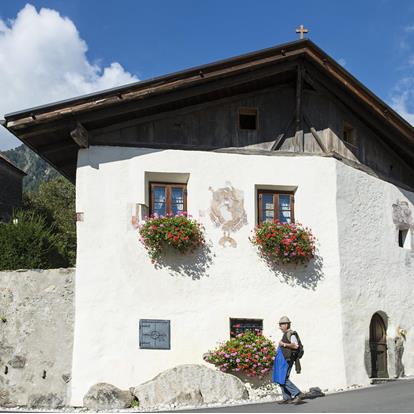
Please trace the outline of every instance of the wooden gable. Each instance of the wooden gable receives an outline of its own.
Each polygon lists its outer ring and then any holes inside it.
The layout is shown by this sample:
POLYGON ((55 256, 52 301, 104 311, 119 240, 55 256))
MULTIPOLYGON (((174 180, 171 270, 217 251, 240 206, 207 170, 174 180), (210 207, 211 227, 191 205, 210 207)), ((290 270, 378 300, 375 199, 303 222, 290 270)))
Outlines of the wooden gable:
POLYGON ((75 181, 77 150, 92 145, 104 145, 203 150, 234 150, 291 153, 315 153, 343 158, 368 167, 381 176, 414 188, 414 129, 403 119, 362 85, 344 69, 308 39, 287 44, 199 67, 147 81, 37 108, 7 115, 5 127, 71 180, 75 181), (238 116, 242 107, 257 110, 257 129, 240 129, 238 116), (356 129, 358 143, 356 147, 344 139, 344 124, 356 129))

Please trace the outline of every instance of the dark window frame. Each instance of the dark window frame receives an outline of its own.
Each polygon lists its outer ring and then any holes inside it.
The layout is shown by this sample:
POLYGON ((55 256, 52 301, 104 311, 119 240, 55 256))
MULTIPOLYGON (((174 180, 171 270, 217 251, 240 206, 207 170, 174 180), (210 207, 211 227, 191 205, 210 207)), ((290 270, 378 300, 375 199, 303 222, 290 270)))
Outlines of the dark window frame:
POLYGON ((342 137, 343 141, 346 145, 350 145, 353 148, 358 149, 357 134, 356 128, 353 125, 348 122, 344 121, 343 123, 342 130, 342 137), (346 135, 347 135, 351 138, 350 139, 346 139, 346 135))
POLYGON ((183 188, 184 192, 183 204, 183 211, 186 212, 187 210, 187 184, 180 183, 160 182, 150 182, 149 185, 150 196, 149 198, 150 202, 149 209, 150 215, 154 214, 153 208, 154 204, 154 194, 153 187, 166 187, 166 214, 172 214, 171 201, 171 191, 172 187, 176 187, 183 188))
POLYGON ((238 333, 244 332, 248 330, 252 330, 250 328, 242 329, 244 328, 238 329, 240 328, 233 326, 240 324, 235 322, 239 322, 245 321, 249 322, 258 323, 261 325, 260 332, 263 333, 263 319, 255 318, 229 318, 230 338, 232 338, 236 337, 238 333))
POLYGON ((238 111, 238 116, 237 121, 238 125, 238 129, 244 131, 257 131, 259 128, 259 112, 257 108, 253 107, 240 107, 238 111), (242 128, 241 123, 241 119, 239 118, 243 115, 248 116, 255 116, 255 127, 254 129, 250 128, 242 128))
POLYGON ((263 224, 262 203, 262 194, 273 194, 274 214, 274 219, 279 219, 279 195, 290 195, 290 203, 291 223, 295 223, 295 214, 294 191, 277 190, 261 189, 257 189, 257 201, 258 209, 257 220, 258 224, 263 224))

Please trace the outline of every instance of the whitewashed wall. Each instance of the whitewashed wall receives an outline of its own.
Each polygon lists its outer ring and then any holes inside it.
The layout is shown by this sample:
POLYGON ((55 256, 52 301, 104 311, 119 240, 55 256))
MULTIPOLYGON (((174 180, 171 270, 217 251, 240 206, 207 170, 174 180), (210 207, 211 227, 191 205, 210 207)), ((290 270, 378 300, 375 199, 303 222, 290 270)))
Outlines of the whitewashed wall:
POLYGON ((413 297, 414 287, 414 251, 398 247, 397 230, 393 222, 393 205, 399 201, 407 201, 414 217, 414 194, 338 162, 337 167, 337 177, 338 205, 337 203, 341 280, 342 322, 344 329, 343 347, 348 384, 366 384, 370 373, 369 334, 369 325, 374 312, 380 312, 384 318, 387 325, 388 351, 388 372, 391 377, 395 374, 393 339, 398 325, 408 331, 407 341, 403 358, 406 374, 414 372, 414 301, 413 297))
MULTIPOLYGON (((264 333, 277 341, 281 336, 276 324, 280 316, 287 315, 293 320, 293 327, 301 333, 306 350, 302 362, 304 372, 293 379, 301 387, 317 386, 330 389, 346 385, 342 321, 336 202, 337 191, 336 163, 334 159, 315 156, 258 156, 170 150, 148 150, 134 148, 92 147, 79 153, 77 179, 77 212, 84 212, 84 221, 78 223, 78 244, 76 306, 72 391, 72 404, 81 405, 83 396, 92 384, 103 381, 125 388, 140 384, 166 369, 183 363, 203 363, 201 355, 229 337, 229 318, 263 318, 264 333), (130 228, 130 203, 146 203, 145 172, 188 173, 188 212, 205 223, 207 236, 212 246, 211 265, 204 273, 190 270, 178 273, 172 269, 155 269, 138 239, 137 231, 130 228), (323 260, 320 278, 312 285, 310 279, 318 276, 313 266, 291 268, 292 279, 286 281, 284 275, 267 269, 248 239, 256 218, 255 185, 296 186, 295 219, 310 227, 319 240, 319 253, 323 260), (227 181, 244 192, 248 224, 232 236, 239 243, 237 248, 222 248, 217 244, 222 232, 213 226, 206 211, 211 201, 210 187, 217 189, 225 186, 227 181), (144 319, 171 319, 171 350, 140 350, 138 340, 138 322, 144 319), (330 346, 320 347, 328 337, 330 346)), ((177 261, 177 265, 192 262, 190 258, 177 261)))

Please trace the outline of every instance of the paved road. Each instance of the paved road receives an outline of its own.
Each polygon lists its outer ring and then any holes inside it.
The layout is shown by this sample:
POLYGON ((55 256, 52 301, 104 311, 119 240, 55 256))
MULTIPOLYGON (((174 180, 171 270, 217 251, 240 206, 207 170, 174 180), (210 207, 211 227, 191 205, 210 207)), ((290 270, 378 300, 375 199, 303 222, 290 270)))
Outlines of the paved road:
MULTIPOLYGON (((193 410, 189 411, 177 411, 180 412, 191 412, 200 413, 207 412, 274 413, 329 412, 333 413, 356 412, 397 412, 401 413, 410 412, 414 412, 414 378, 401 381, 393 382, 374 386, 367 388, 333 394, 312 400, 307 400, 301 405, 279 405, 275 403, 269 403, 242 405, 223 408, 193 410)), ((32 413, 35 411, 23 410, 8 410, 2 411, 0 408, 0 413, 32 413)), ((58 410, 53 412, 62 412, 58 410)))
POLYGON ((275 403, 252 404, 248 405, 211 409, 195 410, 191 412, 255 412, 259 413, 292 412, 330 412, 334 413, 353 412, 414 412, 414 379, 410 379, 377 385, 367 388, 333 394, 323 397, 311 400, 304 400, 304 403, 300 405, 279 405, 275 403))

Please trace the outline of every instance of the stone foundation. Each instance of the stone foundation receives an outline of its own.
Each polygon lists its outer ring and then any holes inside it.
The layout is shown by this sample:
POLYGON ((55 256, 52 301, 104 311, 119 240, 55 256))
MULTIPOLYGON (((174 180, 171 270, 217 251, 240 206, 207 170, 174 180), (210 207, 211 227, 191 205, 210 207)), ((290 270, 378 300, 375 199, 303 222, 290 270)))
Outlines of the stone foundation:
POLYGON ((73 342, 74 300, 74 291, 75 269, 54 269, 52 270, 28 270, 0 272, 0 406, 28 405, 32 407, 45 408, 50 403, 50 408, 65 405, 69 400, 73 342))

